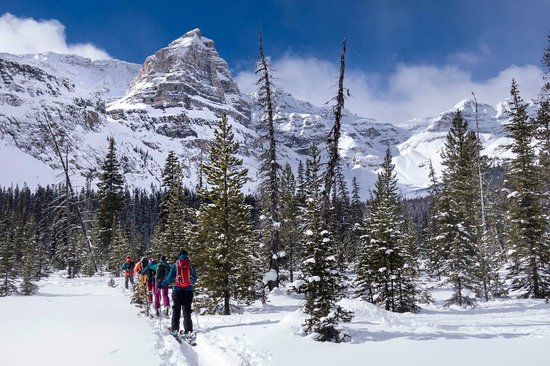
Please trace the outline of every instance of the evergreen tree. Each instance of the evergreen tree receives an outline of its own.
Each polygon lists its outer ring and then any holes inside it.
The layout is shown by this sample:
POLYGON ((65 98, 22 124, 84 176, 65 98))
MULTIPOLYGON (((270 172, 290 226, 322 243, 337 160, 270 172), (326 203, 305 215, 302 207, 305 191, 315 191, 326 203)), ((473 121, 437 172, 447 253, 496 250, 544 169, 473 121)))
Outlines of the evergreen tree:
POLYGON ((368 204, 368 213, 363 230, 365 234, 357 268, 358 295, 365 299, 374 303, 383 305, 386 310, 397 312, 417 311, 416 298, 417 293, 415 281, 417 277, 416 250, 414 238, 404 232, 405 224, 401 210, 400 199, 397 187, 397 179, 391 159, 391 153, 388 147, 371 199, 368 204))
MULTIPOLYGON (((182 182, 182 177, 181 166, 178 159, 173 152, 169 152, 163 173, 162 185, 164 190, 159 208, 159 224, 155 230, 151 250, 159 255, 166 255, 168 258, 175 259, 183 247, 188 244, 186 240, 186 233, 189 225, 187 216, 191 215, 185 207, 186 194, 182 182)), ((192 248, 185 246, 189 250, 192 248)))
POLYGON ((330 232, 333 233, 333 237, 336 253, 337 265, 340 271, 344 271, 348 263, 353 257, 350 257, 353 237, 351 231, 351 211, 349 191, 339 162, 336 169, 335 183, 332 195, 332 206, 329 217, 329 222, 330 232))
POLYGON ((437 238, 438 233, 437 226, 436 211, 437 199, 440 193, 439 186, 432 160, 430 158, 428 175, 430 184, 428 188, 429 195, 428 210, 428 222, 423 231, 424 239, 423 256, 427 261, 427 271, 432 277, 436 277, 439 281, 441 278, 441 273, 439 269, 439 265, 442 260, 439 256, 444 254, 438 246, 439 244, 437 238))
POLYGON ((18 262, 16 246, 16 231, 13 225, 13 219, 5 218, 2 226, 0 226, 0 297, 15 294, 17 293, 17 287, 16 283, 18 274, 18 262))
POLYGON ((34 224, 30 221, 25 224, 23 229, 24 235, 22 244, 23 246, 21 264, 21 275, 20 294, 27 296, 35 294, 38 290, 38 286, 34 282, 37 276, 37 268, 35 258, 37 247, 34 224))
MULTIPOLYGON (((171 203, 170 196, 172 192, 172 188, 178 185, 181 187, 182 171, 179 161, 174 151, 169 151, 167 156, 162 174, 162 183, 161 185, 163 189, 162 198, 159 209, 159 220, 160 232, 163 232, 166 224, 167 218, 171 203)), ((182 193, 181 189, 178 193, 182 193)), ((183 201, 183 197, 179 198, 183 201)))
POLYGON ((244 203, 244 196, 241 190, 247 179, 247 170, 242 167, 242 160, 236 157, 239 147, 227 118, 224 116, 214 133, 215 139, 210 151, 210 163, 204 165, 203 169, 209 189, 201 192, 206 202, 199 209, 193 239, 197 249, 194 259, 201 274, 200 287, 208 295, 210 310, 215 312, 220 303, 223 307, 223 314, 230 315, 230 300, 250 302, 255 296, 254 290, 258 275, 257 259, 253 257, 255 244, 250 219, 250 207, 244 203))
POLYGON ((300 160, 299 163, 297 170, 296 184, 297 194, 300 201, 305 195, 305 171, 304 166, 302 160, 300 160))
POLYGON ((512 98, 508 113, 510 117, 510 121, 505 127, 512 141, 511 150, 514 155, 510 163, 509 180, 511 192, 508 196, 510 200, 508 213, 510 220, 509 238, 513 253, 511 257, 512 263, 509 267, 509 276, 512 282, 512 290, 516 290, 519 296, 525 298, 544 298, 550 295, 550 275, 549 271, 550 255, 550 249, 544 237, 547 225, 547 220, 542 210, 540 189, 541 185, 540 173, 536 165, 536 157, 534 149, 531 143, 534 129, 527 116, 527 105, 520 96, 517 83, 513 80, 511 90, 512 98))
POLYGON ((468 125, 458 110, 453 118, 451 128, 447 136, 442 155, 444 168, 443 173, 443 186, 436 203, 435 226, 437 233, 432 247, 438 251, 434 256, 438 261, 439 275, 445 276, 445 283, 451 285, 453 292, 452 297, 447 300, 447 305, 456 304, 460 306, 468 305, 475 306, 475 299, 469 295, 467 291, 475 291, 479 283, 476 277, 478 266, 478 249, 476 245, 481 235, 479 213, 479 182, 477 174, 476 157, 476 138, 474 132, 468 132, 468 125))
POLYGON ((327 167, 322 177, 318 175, 319 168, 315 160, 306 166, 306 176, 308 180, 308 192, 306 196, 305 232, 306 237, 305 246, 305 258, 302 269, 303 283, 300 289, 305 293, 304 312, 310 316, 305 322, 303 330, 306 334, 317 333, 316 339, 320 341, 340 342, 348 338, 346 334, 342 333, 336 328, 340 320, 345 321, 351 321, 352 313, 344 310, 337 303, 342 296, 344 288, 343 278, 337 266, 335 244, 333 238, 334 233, 330 232, 330 219, 332 207, 331 197, 339 162, 339 155, 338 151, 342 116, 344 107, 344 80, 346 41, 344 38, 340 62, 340 70, 336 100, 336 104, 333 109, 334 125, 327 137, 327 148, 328 156, 327 167))
MULTIPOLYGON (((548 36, 548 45, 544 51, 542 62, 545 71, 544 78, 544 82, 539 101, 539 107, 534 121, 536 130, 536 138, 538 139, 539 157, 538 161, 541 171, 542 191, 544 194, 543 201, 543 205, 545 212, 550 212, 550 33, 548 36)), ((550 234, 547 229, 545 236, 550 240, 550 234)))
MULTIPOLYGON (((169 258, 176 258, 184 245, 188 244, 186 237, 186 232, 189 226, 188 220, 186 220, 186 210, 183 205, 184 195, 181 178, 181 176, 175 179, 167 197, 167 214, 165 226, 165 230, 162 237, 163 246, 159 253, 166 255, 169 258)), ((189 246, 186 247, 191 250, 189 246)))
POLYGON ((361 224, 364 218, 363 211, 363 203, 361 200, 359 183, 358 182, 357 177, 352 177, 352 188, 350 202, 350 214, 349 218, 350 222, 350 247, 347 255, 351 264, 356 265, 358 249, 361 241, 361 224))
POLYGON ((305 297, 304 312, 310 316, 305 322, 303 330, 306 334, 317 333, 316 340, 325 341, 340 342, 346 340, 347 336, 335 328, 340 320, 347 321, 351 320, 351 314, 335 303, 341 298, 344 289, 341 274, 336 269, 335 249, 331 237, 321 216, 323 202, 321 197, 322 177, 320 173, 320 154, 315 144, 310 147, 310 158, 306 163, 306 203, 303 215, 304 220, 301 229, 304 234, 304 259, 301 266, 302 274, 299 291, 303 292, 305 297))
POLYGON ((110 245, 111 249, 109 253, 109 266, 112 276, 118 277, 121 276, 121 264, 126 256, 132 253, 127 235, 119 222, 114 222, 112 226, 113 234, 112 238, 112 242, 110 245))
MULTIPOLYGON (((109 255, 110 245, 113 241, 114 232, 113 229, 113 224, 119 221, 123 207, 124 181, 116 155, 116 151, 114 138, 110 138, 107 154, 102 164, 102 170, 99 177, 98 192, 97 229, 100 249, 102 253, 109 255)), ((116 268, 109 267, 109 271, 114 271, 116 268)))
POLYGON ((301 260, 301 252, 297 244, 300 240, 299 219, 300 214, 299 205, 296 189, 296 181, 290 164, 287 162, 283 169, 280 181, 281 191, 281 222, 280 237, 281 249, 285 252, 286 268, 288 268, 290 281, 294 282, 294 273, 296 269, 296 264, 301 260))

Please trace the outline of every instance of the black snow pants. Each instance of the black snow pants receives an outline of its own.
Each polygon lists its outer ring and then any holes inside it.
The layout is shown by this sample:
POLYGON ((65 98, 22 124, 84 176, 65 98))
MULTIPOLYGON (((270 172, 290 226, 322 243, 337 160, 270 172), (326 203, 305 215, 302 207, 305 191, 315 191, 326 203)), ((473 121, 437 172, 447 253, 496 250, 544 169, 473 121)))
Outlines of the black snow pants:
POLYGON ((174 291, 173 289, 172 294, 172 298, 173 304, 172 308, 173 312, 172 311, 171 327, 172 331, 178 331, 180 328, 179 324, 182 308, 183 310, 183 324, 185 333, 193 331, 193 326, 191 317, 192 309, 191 307, 193 298, 193 291, 181 290, 174 291))

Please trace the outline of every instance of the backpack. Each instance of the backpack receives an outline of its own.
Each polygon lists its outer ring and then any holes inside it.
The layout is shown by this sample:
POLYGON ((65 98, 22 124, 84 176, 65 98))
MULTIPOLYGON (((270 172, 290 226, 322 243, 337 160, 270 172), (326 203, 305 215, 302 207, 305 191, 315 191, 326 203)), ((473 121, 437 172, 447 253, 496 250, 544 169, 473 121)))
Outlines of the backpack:
POLYGON ((147 257, 143 257, 141 260, 141 268, 142 270, 146 268, 149 263, 149 259, 147 257))
MULTIPOLYGON (((150 267, 149 267, 146 273, 147 277, 147 282, 150 283, 154 283, 155 281, 155 277, 156 271, 150 267)), ((153 265, 157 263, 156 262, 155 260, 151 260, 150 262, 149 260, 149 265, 153 265)))
POLYGON ((168 266, 166 263, 160 262, 157 267, 156 274, 156 282, 158 283, 164 280, 168 271, 168 266))
POLYGON ((133 273, 135 265, 134 261, 129 261, 131 262, 126 262, 125 265, 125 271, 127 272, 131 272, 133 273))
POLYGON ((177 260, 176 264, 177 268, 177 272, 175 286, 181 288, 186 288, 191 286, 192 278, 192 269, 191 264, 189 258, 177 260))

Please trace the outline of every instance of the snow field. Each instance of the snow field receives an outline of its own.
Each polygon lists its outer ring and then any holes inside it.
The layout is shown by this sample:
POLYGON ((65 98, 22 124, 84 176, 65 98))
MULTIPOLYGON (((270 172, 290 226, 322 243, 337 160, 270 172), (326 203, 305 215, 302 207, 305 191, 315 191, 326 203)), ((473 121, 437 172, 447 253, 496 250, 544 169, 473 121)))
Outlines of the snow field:
POLYGON ((353 320, 340 326, 352 337, 352 342, 339 344, 317 342, 301 334, 300 329, 305 317, 300 308, 301 296, 287 293, 285 289, 276 289, 271 293, 267 304, 256 303, 243 308, 243 313, 229 316, 192 314, 198 344, 194 347, 176 342, 168 331, 170 319, 139 316, 139 309, 129 302, 131 294, 122 288, 122 279, 117 279, 117 288, 107 287, 108 277, 65 279, 58 273, 40 282, 40 294, 29 297, 16 296, 0 298, 0 320, 2 338, 0 342, 0 364, 14 366, 44 363, 60 366, 77 364, 84 365, 118 366, 122 363, 137 365, 245 366, 366 365, 416 365, 427 366, 444 364, 448 366, 481 365, 513 366, 520 365, 547 365, 550 359, 550 305, 543 300, 526 299, 502 299, 482 303, 475 309, 443 308, 442 303, 450 294, 444 289, 433 291, 434 304, 424 306, 419 314, 403 314, 389 313, 375 306, 356 299, 343 299, 341 304, 355 313, 353 320))

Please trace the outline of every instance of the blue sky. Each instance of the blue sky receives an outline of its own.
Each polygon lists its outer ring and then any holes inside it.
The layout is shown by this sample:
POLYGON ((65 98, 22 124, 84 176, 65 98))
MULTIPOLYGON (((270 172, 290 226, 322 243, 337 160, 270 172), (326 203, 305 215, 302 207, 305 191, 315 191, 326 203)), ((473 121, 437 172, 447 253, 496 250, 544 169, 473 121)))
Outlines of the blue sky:
MULTIPOLYGON (((387 104, 372 105, 375 101, 396 102, 400 101, 416 102, 394 83, 412 83, 416 77, 434 84, 455 82, 464 83, 463 88, 485 86, 489 83, 505 84, 494 79, 518 75, 521 89, 524 78, 526 93, 530 98, 538 86, 533 84, 535 67, 540 67, 540 59, 550 31, 550 0, 400 0, 355 1, 341 0, 259 0, 208 1, 164 0, 97 0, 93 1, 1 0, 0 15, 10 13, 17 20, 32 19, 40 23, 56 20, 68 49, 75 45, 84 44, 102 50, 111 57, 137 63, 189 30, 199 27, 205 36, 214 40, 218 51, 229 64, 233 74, 242 83, 248 80, 257 56, 257 33, 262 29, 266 51, 282 74, 281 78, 283 85, 288 75, 299 71, 316 70, 327 78, 337 64, 343 36, 348 39, 347 66, 356 83, 357 97, 371 102, 354 103, 370 106, 353 110, 381 118, 403 118, 433 113, 447 104, 446 110, 463 97, 454 94, 431 110, 422 106, 415 115, 412 110, 393 117, 380 111, 387 108, 387 104)), ((322 90, 327 93, 307 93, 312 81, 302 80, 300 96, 318 103, 329 95, 330 83, 322 90)), ((496 97, 488 90, 482 92, 487 102, 493 103, 508 90, 496 97)), ((11 50, 0 41, 0 51, 17 52, 11 50)), ((0 22, 0 38, 7 27, 0 22)), ((49 44, 41 39, 37 31, 37 43, 49 44)), ((9 36, 13 41, 24 32, 9 36)), ((467 98, 471 91, 465 90, 462 94, 467 98)), ((296 86, 288 86, 294 94, 296 86)))

